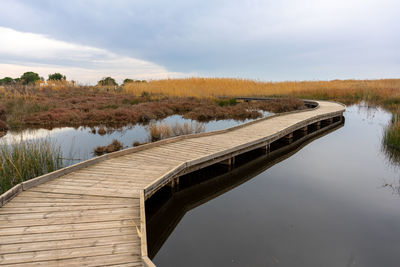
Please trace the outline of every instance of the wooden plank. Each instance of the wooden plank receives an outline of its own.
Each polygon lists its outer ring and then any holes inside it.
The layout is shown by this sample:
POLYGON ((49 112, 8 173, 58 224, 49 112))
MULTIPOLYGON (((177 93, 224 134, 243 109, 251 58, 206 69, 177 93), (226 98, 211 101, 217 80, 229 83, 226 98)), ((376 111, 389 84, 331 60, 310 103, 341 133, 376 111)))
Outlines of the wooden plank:
POLYGON ((135 266, 143 266, 140 260, 140 256, 130 252, 128 253, 123 253, 115 255, 111 255, 91 256, 92 257, 85 256, 66 259, 51 260, 30 262, 26 262, 18 264, 4 265, 5 266, 19 267, 44 266, 60 266, 64 267, 85 266, 89 267, 94 266, 116 266, 120 265, 135 266))
MULTIPOLYGON (((37 198, 43 198, 48 199, 52 201, 62 200, 66 200, 71 199, 80 201, 83 200, 97 200, 114 201, 112 200, 121 201, 129 201, 129 199, 118 197, 120 196, 92 196, 80 194, 71 194, 55 193, 37 192, 30 190, 29 191, 25 191, 18 195, 18 199, 23 198, 30 198, 28 197, 37 198)), ((135 198, 139 200, 139 196, 135 198)), ((12 200, 17 202, 17 199, 12 200)))
POLYGON ((22 227, 37 226, 48 225, 48 226, 52 225, 73 224, 92 222, 95 222, 102 223, 100 222, 127 220, 135 219, 139 216, 132 216, 132 214, 112 214, 110 215, 101 215, 101 217, 97 215, 84 216, 80 217, 65 217, 61 218, 57 217, 56 218, 36 219, 26 219, 4 220, 0 220, 1 229, 13 227, 22 227))
POLYGON ((80 239, 89 238, 98 238, 114 236, 127 235, 137 235, 137 231, 135 227, 128 227, 114 228, 115 227, 107 229, 100 229, 79 231, 75 231, 54 233, 46 233, 32 234, 18 235, 2 236, 0 245, 9 244, 16 244, 25 243, 42 242, 62 240, 80 239))
POLYGON ((78 202, 71 202, 67 201, 59 202, 49 202, 49 200, 46 201, 46 199, 42 199, 38 202, 34 202, 34 199, 33 199, 26 202, 16 201, 9 202, 5 207, 6 208, 23 208, 44 207, 61 207, 80 206, 83 208, 87 208, 88 206, 95 205, 100 205, 104 206, 111 207, 119 206, 125 204, 131 204, 134 206, 136 206, 131 203, 135 203, 133 202, 124 202, 120 203, 116 202, 94 201, 78 202))
POLYGON ((125 219, 127 220, 113 221, 89 222, 85 223, 63 224, 54 225, 34 226, 30 226, 7 228, 0 228, 0 239, 2 236, 13 235, 37 234, 44 233, 55 233, 76 231, 87 230, 104 229, 126 227, 134 227, 139 224, 139 220, 135 222, 133 219, 125 219))
POLYGON ((128 198, 137 197, 139 193, 140 192, 136 189, 132 189, 131 191, 126 190, 112 189, 104 189, 92 190, 89 188, 84 188, 80 189, 78 188, 74 189, 58 188, 43 187, 41 188, 35 187, 30 190, 37 192, 53 193, 74 194, 74 193, 79 194, 83 194, 93 196, 116 196, 128 198))
POLYGON ((50 241, 36 242, 31 242, 12 244, 5 244, 1 246, 1 254, 7 254, 21 252, 25 252, 42 251, 56 249, 78 248, 85 247, 101 246, 103 245, 112 244, 131 243, 139 245, 140 241, 136 235, 132 234, 128 234, 126 235, 121 235, 98 237, 86 238, 63 240, 50 241))
POLYGON ((30 262, 41 261, 58 260, 74 258, 79 257, 102 256, 107 255, 114 255, 124 253, 131 253, 136 250, 137 252, 137 245, 134 243, 125 243, 121 244, 115 244, 98 246, 88 247, 83 247, 78 249, 72 248, 67 248, 56 250, 43 251, 25 252, 18 253, 4 254, 0 258, 0 264, 9 264, 30 262))
POLYGON ((67 206, 66 205, 59 207, 61 206, 51 207, 46 206, 24 207, 17 207, 7 206, 3 207, 1 211, 0 210, 0 215, 11 214, 16 214, 39 213, 56 212, 77 211, 87 210, 104 209, 104 208, 111 209, 119 209, 123 208, 130 209, 139 209, 139 203, 132 203, 130 204, 121 204, 99 205, 87 205, 83 206, 81 205, 75 206, 77 205, 67 206))
POLYGON ((133 179, 126 181, 110 180, 112 181, 102 180, 98 181, 94 180, 88 181, 88 180, 66 179, 63 178, 56 181, 49 182, 49 185, 66 186, 76 187, 80 187, 105 188, 119 188, 123 189, 130 188, 142 188, 146 185, 148 184, 148 180, 144 179, 139 180, 133 179))
POLYGON ((101 208, 97 209, 72 211, 52 212, 40 213, 18 214, 0 214, 0 220, 6 220, 31 219, 42 219, 53 218, 70 217, 74 217, 78 218, 84 216, 90 216, 97 215, 100 217, 103 215, 119 214, 134 215, 139 213, 139 209, 135 210, 131 208, 101 208))

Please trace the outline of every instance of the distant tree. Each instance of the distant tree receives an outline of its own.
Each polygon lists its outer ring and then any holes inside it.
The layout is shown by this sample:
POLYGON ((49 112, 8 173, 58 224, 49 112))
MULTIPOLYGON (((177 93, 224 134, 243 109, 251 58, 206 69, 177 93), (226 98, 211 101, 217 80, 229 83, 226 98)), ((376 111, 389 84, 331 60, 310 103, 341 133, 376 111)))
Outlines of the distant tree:
POLYGON ((20 78, 23 84, 31 84, 35 82, 40 80, 40 76, 36 73, 32 72, 26 72, 20 77, 22 78, 20 78))
POLYGON ((48 81, 53 80, 66 80, 66 76, 59 73, 55 73, 53 74, 49 74, 48 79, 48 81))
POLYGON ((133 82, 138 83, 147 83, 147 81, 145 80, 136 80, 133 82))
POLYGON ((98 85, 105 86, 116 86, 118 85, 115 80, 111 77, 106 77, 102 79, 103 80, 98 81, 98 85))
POLYGON ((124 79, 123 83, 124 85, 129 83, 133 83, 134 81, 132 79, 126 78, 128 79, 124 79))
POLYGON ((2 79, 0 79, 0 85, 9 85, 15 83, 14 79, 10 77, 6 77, 2 79))

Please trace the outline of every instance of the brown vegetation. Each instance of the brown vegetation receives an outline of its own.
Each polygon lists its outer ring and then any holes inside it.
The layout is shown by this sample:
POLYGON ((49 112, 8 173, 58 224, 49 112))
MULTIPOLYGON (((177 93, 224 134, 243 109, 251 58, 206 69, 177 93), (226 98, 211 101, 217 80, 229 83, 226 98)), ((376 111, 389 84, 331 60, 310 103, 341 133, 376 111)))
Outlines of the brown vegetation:
MULTIPOLYGON (((143 92, 137 96, 127 92, 106 92, 94 87, 70 87, 62 89, 29 87, 10 87, 0 92, 0 103, 4 108, 7 123, 11 128, 32 127, 44 127, 48 128, 60 126, 92 126, 103 125, 109 127, 116 127, 138 123, 147 123, 153 120, 161 119, 174 114, 180 114, 187 118, 203 121, 218 119, 239 119, 256 118, 261 116, 257 109, 272 111, 280 111, 274 107, 276 105, 291 109, 299 108, 299 101, 293 106, 293 100, 266 104, 248 103, 236 103, 235 99, 230 98, 218 99, 214 98, 174 97, 155 95, 143 92)), ((97 132, 101 134, 105 134, 104 128, 100 127, 97 132)))
POLYGON ((203 132, 205 131, 205 128, 203 124, 197 122, 194 122, 190 123, 182 123, 184 124, 177 123, 174 125, 170 125, 166 123, 150 123, 149 126, 149 141, 152 142, 157 141, 168 138, 182 135, 193 134, 203 132))
POLYGON ((370 80, 344 80, 322 81, 286 82, 263 82, 239 79, 207 78, 189 78, 151 81, 144 83, 126 83, 123 88, 108 91, 98 87, 75 86, 70 83, 62 82, 44 86, 30 86, 14 85, 7 87, 0 87, 0 112, 3 127, 7 126, 11 128, 26 127, 44 127, 49 128, 59 126, 94 126, 103 125, 109 127, 117 127, 133 123, 147 123, 153 120, 161 119, 173 114, 180 114, 187 118, 203 121, 218 119, 243 119, 260 117, 259 109, 274 112, 279 112, 302 108, 301 102, 292 98, 325 99, 340 101, 348 104, 366 101, 370 104, 380 105, 392 111, 397 111, 400 104, 400 79, 370 80), (233 98, 241 96, 267 96, 290 97, 291 99, 264 102, 244 103, 237 103, 233 98))
POLYGON ((114 139, 111 144, 110 144, 106 146, 99 146, 94 148, 94 154, 98 156, 101 155, 106 154, 104 153, 109 153, 121 150, 123 147, 123 146, 118 140, 114 139))

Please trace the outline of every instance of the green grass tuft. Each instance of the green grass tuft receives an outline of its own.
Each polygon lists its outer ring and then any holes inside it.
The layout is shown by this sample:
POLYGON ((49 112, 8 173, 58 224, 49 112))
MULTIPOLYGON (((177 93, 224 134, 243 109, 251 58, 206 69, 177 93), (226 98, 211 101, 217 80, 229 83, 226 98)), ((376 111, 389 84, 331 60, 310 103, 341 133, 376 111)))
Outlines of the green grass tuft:
POLYGON ((0 141, 0 194, 1 194, 19 183, 56 170, 62 168, 62 154, 60 148, 53 143, 50 139, 45 139, 26 141, 21 139, 19 142, 13 142, 9 143, 6 141, 0 141))

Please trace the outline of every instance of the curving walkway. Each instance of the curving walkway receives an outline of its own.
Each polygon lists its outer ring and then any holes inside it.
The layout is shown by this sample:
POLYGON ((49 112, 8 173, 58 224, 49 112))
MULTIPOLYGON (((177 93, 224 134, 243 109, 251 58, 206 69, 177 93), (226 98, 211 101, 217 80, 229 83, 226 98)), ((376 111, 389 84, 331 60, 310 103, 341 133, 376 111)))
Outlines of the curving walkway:
POLYGON ((147 255, 144 200, 166 184, 174 185, 179 182, 180 175, 220 162, 231 163, 234 156, 260 147, 268 148, 269 144, 307 126, 342 116, 345 107, 339 103, 318 101, 319 106, 310 110, 283 114, 259 120, 226 130, 189 136, 182 136, 102 156, 34 179, 18 185, 0 197, 0 239, 0 265, 8 266, 111 266, 153 266, 147 255))

